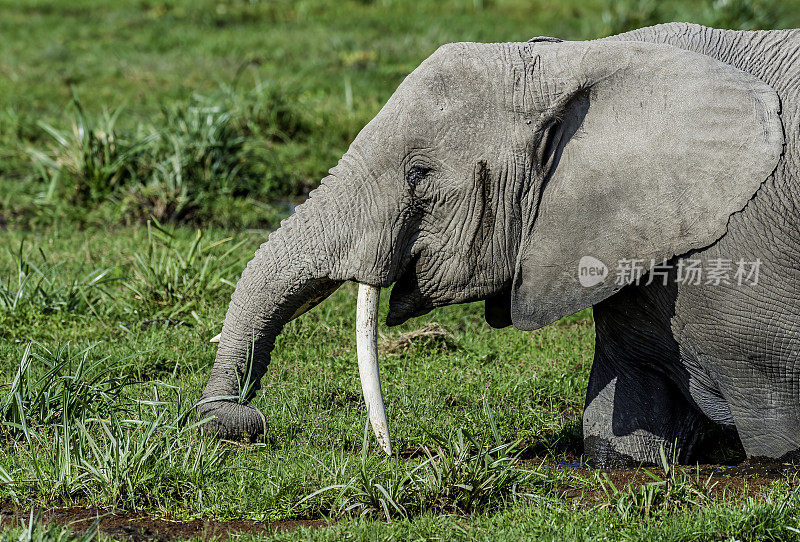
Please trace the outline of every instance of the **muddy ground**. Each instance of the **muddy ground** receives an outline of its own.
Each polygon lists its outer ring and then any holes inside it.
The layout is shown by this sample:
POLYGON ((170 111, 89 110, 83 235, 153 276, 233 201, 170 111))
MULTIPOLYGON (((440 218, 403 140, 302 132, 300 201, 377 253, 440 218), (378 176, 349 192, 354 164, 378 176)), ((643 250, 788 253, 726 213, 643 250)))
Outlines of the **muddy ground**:
MULTIPOLYGON (((95 508, 72 507, 34 510, 43 523, 65 525, 75 532, 86 532, 97 522, 99 531, 113 538, 136 542, 157 542, 189 538, 215 539, 223 540, 240 533, 264 534, 288 531, 303 527, 320 528, 330 525, 330 521, 320 519, 276 522, 260 522, 244 520, 221 520, 199 519, 186 521, 154 516, 139 512, 118 511, 95 508)), ((697 467, 680 467, 686 473, 707 484, 714 498, 733 497, 744 498, 758 495, 776 481, 786 480, 792 483, 798 482, 800 470, 789 464, 763 463, 746 461, 734 466, 704 465, 697 467)), ((630 469, 601 470, 586 468, 578 461, 549 465, 554 469, 567 471, 567 477, 556 489, 556 494, 565 499, 588 506, 593 506, 608 501, 608 494, 597 481, 598 477, 620 489, 630 485, 641 485, 655 481, 647 472, 663 477, 663 470, 654 467, 630 469)), ((30 510, 17 509, 7 504, 0 509, 0 526, 5 528, 27 524, 30 516, 30 510)), ((525 459, 522 464, 529 467, 539 467, 544 461, 535 459, 525 459)))
MULTIPOLYGON (((303 520, 276 522, 259 522, 244 520, 232 520, 226 521, 202 519, 183 521, 151 516, 145 513, 107 510, 96 508, 74 507, 34 510, 34 514, 39 513, 41 521, 48 524, 59 524, 67 526, 74 532, 86 532, 98 521, 98 530, 109 537, 136 542, 159 542, 177 539, 194 538, 227 540, 232 534, 248 533, 268 535, 272 533, 289 531, 303 527, 323 527, 329 524, 324 520, 303 520)), ((27 525, 31 512, 9 508, 5 508, 0 511, 0 525, 5 528, 27 525)))
MULTIPOLYGON (((762 463, 755 461, 746 461, 738 465, 703 465, 692 467, 679 467, 688 478, 695 479, 700 485, 708 488, 711 498, 720 499, 725 497, 744 498, 759 495, 776 481, 784 480, 790 483, 799 483, 798 476, 800 471, 796 465, 777 463, 762 463)), ((563 498, 570 500, 579 500, 582 504, 593 505, 608 501, 608 493, 597 483, 586 484, 601 478, 621 490, 628 486, 642 485, 656 481, 653 476, 662 479, 666 478, 663 469, 652 467, 629 469, 618 469, 602 470, 569 466, 560 469, 569 471, 568 480, 558 488, 557 493, 563 498)))

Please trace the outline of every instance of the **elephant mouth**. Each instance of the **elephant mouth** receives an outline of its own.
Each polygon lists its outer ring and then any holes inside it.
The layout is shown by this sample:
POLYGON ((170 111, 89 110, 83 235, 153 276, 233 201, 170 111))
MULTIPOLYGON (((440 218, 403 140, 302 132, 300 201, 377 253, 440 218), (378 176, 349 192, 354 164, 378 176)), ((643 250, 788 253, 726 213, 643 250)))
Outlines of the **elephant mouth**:
POLYGON ((511 312, 511 289, 506 287, 496 294, 486 298, 484 306, 484 317, 486 322, 493 328, 503 328, 512 325, 511 312))
POLYGON ((426 295, 420 285, 418 276, 414 271, 414 266, 410 266, 409 271, 401 275, 392 288, 389 303, 389 311, 386 318, 386 324, 391 327, 404 323, 411 318, 425 315, 435 308, 451 304, 484 300, 484 316, 487 323, 494 328, 503 328, 512 324, 511 315, 511 289, 508 284, 504 285, 498 290, 488 296, 474 297, 470 295, 466 295, 462 298, 447 300, 426 295))
POLYGON ((414 317, 421 316, 430 312, 434 307, 432 300, 423 293, 420 288, 416 273, 410 272, 402 275, 396 282, 392 288, 389 301, 389 311, 386 318, 386 324, 389 326, 395 326, 401 324, 414 317))

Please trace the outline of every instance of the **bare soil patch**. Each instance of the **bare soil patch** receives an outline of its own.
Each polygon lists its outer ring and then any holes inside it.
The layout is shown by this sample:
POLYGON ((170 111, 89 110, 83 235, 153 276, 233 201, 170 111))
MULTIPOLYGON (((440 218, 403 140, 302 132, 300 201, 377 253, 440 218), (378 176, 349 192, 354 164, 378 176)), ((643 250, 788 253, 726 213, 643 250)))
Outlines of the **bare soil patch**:
MULTIPOLYGON (((244 520, 220 520, 198 519, 186 521, 156 517, 145 513, 108 510, 93 508, 71 507, 39 510, 41 521, 50 524, 54 523, 63 525, 75 532, 84 532, 91 528, 94 523, 99 520, 98 530, 104 534, 114 538, 139 542, 158 542, 186 538, 217 539, 226 540, 232 535, 243 533, 266 534, 289 531, 304 527, 321 528, 329 524, 324 520, 300 520, 276 522, 260 522, 244 520)), ((0 526, 7 528, 27 524, 31 511, 14 510, 9 508, 3 508, 0 512, 0 526)))
MULTIPOLYGON (((730 497, 741 498, 752 497, 760 495, 775 482, 783 480, 795 485, 798 481, 799 468, 791 464, 779 463, 767 463, 756 461, 746 461, 738 465, 707 465, 678 467, 691 477, 695 477, 703 484, 707 483, 712 497, 717 498, 730 497)), ((599 478, 610 483, 620 491, 629 486, 639 486, 657 481, 648 472, 663 479, 663 470, 657 467, 643 467, 627 469, 595 469, 569 464, 565 466, 554 465, 553 468, 569 471, 571 481, 559 487, 558 492, 563 498, 579 500, 587 504, 599 504, 608 501, 608 495, 598 483, 586 484, 599 478)))

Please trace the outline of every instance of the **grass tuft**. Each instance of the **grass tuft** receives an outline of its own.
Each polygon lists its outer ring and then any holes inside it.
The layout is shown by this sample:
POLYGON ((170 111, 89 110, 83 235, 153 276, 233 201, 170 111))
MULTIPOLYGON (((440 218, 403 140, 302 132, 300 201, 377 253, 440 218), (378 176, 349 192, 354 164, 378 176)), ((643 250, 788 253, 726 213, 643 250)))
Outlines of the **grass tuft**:
POLYGON ((192 423, 195 404, 183 400, 181 389, 153 382, 153 399, 127 397, 124 391, 131 383, 126 377, 112 376, 115 367, 105 359, 90 359, 91 348, 73 354, 67 345, 52 353, 40 347, 37 352, 28 344, 13 382, 1 400, 3 426, 27 460, 22 467, 11 473, 1 471, 9 486, 4 489, 15 500, 24 492, 66 502, 83 499, 108 506, 132 509, 178 503, 202 503, 205 488, 218 474, 227 454, 221 443, 203 439, 197 430, 206 420, 192 423), (162 397, 165 392, 178 394, 176 402, 166 401, 162 397))
POLYGON ((122 285, 133 293, 134 299, 129 308, 133 312, 172 319, 190 314, 200 300, 218 298, 221 292, 230 292, 235 286, 234 281, 240 270, 241 263, 237 257, 243 242, 231 243, 230 237, 209 243, 204 242, 202 230, 198 230, 193 242, 186 248, 182 248, 171 231, 154 219, 148 225, 148 237, 147 252, 136 252, 131 276, 122 285))
POLYGON ((128 380, 123 377, 114 376, 115 368, 107 358, 91 359, 89 355, 92 349, 88 348, 76 351, 68 344, 58 347, 53 353, 40 345, 28 343, 18 367, 0 405, 0 417, 6 430, 13 436, 18 438, 36 434, 39 429, 83 419, 88 415, 109 415, 119 402, 120 395, 128 380))
POLYGON ((609 502, 603 506, 611 508, 626 522, 641 519, 648 521, 678 510, 703 507, 711 502, 711 492, 716 483, 711 481, 711 477, 701 479, 698 466, 693 473, 676 465, 675 457, 670 463, 662 446, 660 452, 661 466, 663 470, 663 477, 648 470, 644 472, 654 481, 639 485, 630 485, 623 489, 618 489, 608 478, 607 474, 603 474, 600 482, 609 502))
MULTIPOLYGON (((292 138, 306 138, 309 128, 291 93, 277 86, 259 82, 253 89, 240 91, 229 85, 221 85, 220 90, 206 96, 196 95, 183 102, 161 104, 161 117, 152 123, 131 123, 123 107, 96 115, 88 114, 77 95, 73 95, 71 126, 63 130, 41 120, 38 125, 48 142, 45 147, 29 145, 27 151, 37 176, 45 185, 41 202, 52 205, 83 206, 108 201, 119 205, 118 212, 126 222, 144 222, 150 215, 161 221, 190 222, 214 220, 214 201, 247 198, 272 199, 298 193, 303 190, 282 163, 290 157, 278 157, 273 150, 276 144, 291 146, 292 138)), ((9 116, 9 123, 18 121, 9 116)))
POLYGON ((91 525, 89 529, 81 533, 74 533, 67 527, 53 524, 49 525, 42 523, 40 516, 31 511, 27 523, 23 523, 20 527, 11 529, 0 534, 0 542, 91 542, 99 539, 98 532, 99 520, 91 525))
POLYGON ((68 278, 63 268, 63 263, 51 264, 42 248, 37 249, 38 259, 25 250, 22 240, 16 251, 6 249, 15 270, 0 281, 0 310, 8 316, 32 310, 45 314, 57 312, 74 313, 85 313, 90 312, 99 317, 106 313, 115 296, 109 286, 118 279, 113 274, 113 267, 99 268, 77 277, 68 278))
POLYGON ((29 153, 41 177, 47 184, 47 199, 63 198, 72 204, 82 204, 100 201, 109 195, 117 188, 129 182, 136 177, 136 162, 144 146, 151 138, 136 140, 119 133, 115 126, 121 110, 103 113, 98 119, 87 114, 77 96, 73 95, 72 104, 74 110, 71 129, 60 130, 44 122, 37 123, 51 140, 48 150, 29 148, 29 153))
MULTIPOLYGON (((369 431, 366 425, 361 455, 356 474, 341 482, 329 485, 306 496, 298 502, 299 508, 313 501, 316 508, 333 517, 358 516, 383 518, 387 520, 416 517, 429 513, 443 513, 464 516, 496 510, 520 495, 520 487, 542 482, 545 476, 538 472, 521 470, 518 465, 520 452, 514 442, 489 446, 479 443, 467 430, 459 430, 448 438, 431 435, 440 445, 434 449, 425 448, 426 459, 417 465, 395 458, 373 457, 368 454, 369 431)), ((332 456, 331 467, 316 459, 332 480, 346 478, 348 459, 337 460, 332 456)))

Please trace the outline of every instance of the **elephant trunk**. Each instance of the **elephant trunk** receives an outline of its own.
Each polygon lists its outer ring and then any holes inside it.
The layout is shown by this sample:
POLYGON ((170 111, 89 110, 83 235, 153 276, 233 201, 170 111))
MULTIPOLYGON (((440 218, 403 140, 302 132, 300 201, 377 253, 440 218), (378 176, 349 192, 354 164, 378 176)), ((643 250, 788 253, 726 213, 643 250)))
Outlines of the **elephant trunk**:
MULTIPOLYGON (((358 224, 359 219, 348 220, 348 210, 338 205, 335 198, 327 197, 330 180, 315 191, 306 203, 297 207, 295 214, 285 220, 281 225, 258 250, 243 272, 232 297, 221 334, 213 339, 219 341, 218 351, 207 385, 197 405, 198 419, 209 419, 202 427, 205 432, 227 440, 253 440, 266 431, 266 419, 260 411, 248 404, 260 386, 260 380, 266 371, 275 341, 285 324, 317 305, 332 293, 346 280, 354 278, 348 255, 353 251, 352 224, 358 224)), ((377 328, 379 288, 360 284, 356 327, 359 373, 370 419, 381 447, 391 455, 391 447, 380 381, 377 356, 377 328)))
POLYGON ((318 195, 297 208, 295 214, 284 220, 282 224, 257 251, 242 273, 232 297, 219 339, 217 355, 206 387, 197 406, 198 419, 213 418, 204 425, 204 431, 220 438, 232 440, 252 440, 265 431, 267 422, 261 412, 247 404, 260 387, 260 380, 266 371, 275 340, 287 323, 323 300, 339 287, 342 281, 333 279, 331 255, 339 251, 344 243, 323 227, 322 217, 335 222, 337 207, 322 204, 331 199, 318 195))

